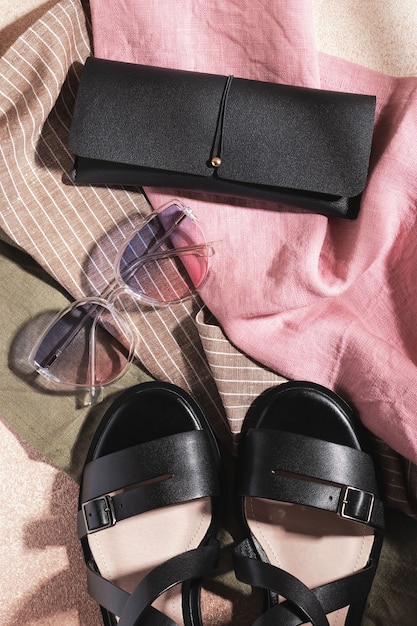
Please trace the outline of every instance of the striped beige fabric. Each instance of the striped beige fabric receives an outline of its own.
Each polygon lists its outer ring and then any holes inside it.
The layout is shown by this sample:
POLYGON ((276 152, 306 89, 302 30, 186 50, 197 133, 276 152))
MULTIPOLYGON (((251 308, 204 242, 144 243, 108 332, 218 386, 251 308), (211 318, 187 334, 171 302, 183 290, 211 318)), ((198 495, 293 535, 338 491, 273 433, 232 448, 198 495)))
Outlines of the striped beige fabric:
MULTIPOLYGON (((78 188, 70 182, 72 158, 67 146, 68 131, 81 67, 90 50, 89 34, 81 4, 76 0, 67 0, 59 3, 22 36, 0 61, 0 160, 0 192, 1 196, 0 225, 9 237, 36 259, 43 267, 75 297, 100 294, 113 277, 113 266, 117 250, 127 234, 150 208, 140 190, 78 188)), ((132 303, 127 313, 137 333, 138 352, 142 363, 155 377, 173 382, 193 393, 209 415, 219 436, 226 441, 229 433, 215 384, 203 352, 192 316, 202 306, 195 297, 186 303, 159 310, 147 310, 132 303)))
POLYGON ((232 345, 225 336, 213 317, 207 309, 203 307, 196 316, 197 326, 205 354, 218 389, 231 431, 233 444, 236 446, 238 442, 238 437, 246 411, 255 398, 267 388, 284 382, 286 379, 281 376, 258 365, 232 345))
MULTIPOLYGON (((62 0, 33 25, 0 60, 0 226, 5 234, 26 251, 75 297, 100 294, 112 278, 113 265, 118 247, 150 207, 140 189, 83 188, 74 186, 70 179, 72 160, 67 144, 71 114, 82 64, 91 51, 88 23, 81 3, 77 0, 62 0)), ((196 296, 187 302, 167 308, 155 310, 131 303, 126 311, 137 334, 139 361, 152 376, 175 383, 194 395, 207 414, 220 440, 231 450, 235 446, 247 407, 263 390, 284 380, 281 376, 254 363, 231 344, 196 296)), ((388 503, 411 515, 417 513, 417 468, 395 454, 384 443, 375 441, 375 448, 383 469, 388 503)))

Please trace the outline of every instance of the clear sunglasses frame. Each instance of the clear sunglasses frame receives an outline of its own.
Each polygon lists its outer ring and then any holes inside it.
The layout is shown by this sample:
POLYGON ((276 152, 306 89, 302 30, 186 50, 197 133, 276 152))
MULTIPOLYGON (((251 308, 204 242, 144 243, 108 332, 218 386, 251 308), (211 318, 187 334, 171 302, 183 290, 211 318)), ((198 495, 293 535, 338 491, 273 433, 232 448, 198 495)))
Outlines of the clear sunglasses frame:
MULTIPOLYGON (((87 392, 83 404, 92 405, 102 400, 103 387, 120 379, 134 358, 136 351, 135 334, 126 315, 116 307, 116 302, 126 294, 138 303, 159 307, 178 303, 191 296, 204 284, 208 272, 209 258, 213 252, 212 244, 206 242, 205 236, 192 211, 177 200, 172 200, 147 216, 129 236, 115 258, 113 279, 101 295, 82 298, 75 301, 55 316, 38 339, 29 356, 29 364, 39 374, 48 381, 67 389, 87 392), (156 273, 157 281, 146 267, 180 263, 186 269, 187 283, 181 275, 181 292, 172 290, 168 296, 163 296, 159 282, 163 272, 156 273), (144 253, 140 255, 128 249, 133 247, 132 243, 158 217, 158 224, 174 208, 178 209, 178 216, 149 247, 143 243, 144 253), (146 279, 153 293, 146 293, 136 281, 139 271, 146 279), (84 353, 88 354, 83 363, 83 379, 77 378, 80 374, 77 369, 84 353), (74 374, 71 370, 72 364, 68 355, 72 350, 74 354, 74 374), (106 375, 98 372, 103 369, 97 364, 105 364, 106 375), (180 226, 190 224, 189 230, 180 226), (69 373, 64 376, 62 372, 68 369, 69 373), (188 236, 192 230, 195 236, 188 236), (65 362, 65 368, 58 369, 65 362)), ((163 274, 166 285, 171 289, 170 278, 163 274)))

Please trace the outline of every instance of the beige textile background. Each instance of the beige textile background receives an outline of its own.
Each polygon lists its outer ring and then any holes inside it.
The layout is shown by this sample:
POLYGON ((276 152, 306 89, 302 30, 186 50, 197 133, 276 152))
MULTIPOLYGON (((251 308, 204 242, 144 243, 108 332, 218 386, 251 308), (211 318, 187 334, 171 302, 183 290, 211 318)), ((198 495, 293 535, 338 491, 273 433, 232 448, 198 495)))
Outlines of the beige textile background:
POLYGON ((0 57, 6 50, 17 38, 21 34, 44 13, 47 9, 55 4, 57 0, 18 0, 15 2, 8 0, 0 0, 0 57))

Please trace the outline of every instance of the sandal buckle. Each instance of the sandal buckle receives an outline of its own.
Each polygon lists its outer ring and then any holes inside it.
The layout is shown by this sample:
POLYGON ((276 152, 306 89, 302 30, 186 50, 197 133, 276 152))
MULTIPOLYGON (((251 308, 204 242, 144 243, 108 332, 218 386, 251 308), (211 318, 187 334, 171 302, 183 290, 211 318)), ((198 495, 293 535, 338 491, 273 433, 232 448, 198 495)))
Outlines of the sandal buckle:
POLYGON ((347 486, 342 490, 340 502, 341 503, 339 513, 341 517, 352 520, 368 524, 371 519, 375 500, 375 496, 371 493, 351 486, 347 486))
POLYGON ((116 516, 111 496, 107 495, 104 495, 86 502, 82 504, 82 508, 86 531, 90 534, 112 526, 116 524, 116 516))

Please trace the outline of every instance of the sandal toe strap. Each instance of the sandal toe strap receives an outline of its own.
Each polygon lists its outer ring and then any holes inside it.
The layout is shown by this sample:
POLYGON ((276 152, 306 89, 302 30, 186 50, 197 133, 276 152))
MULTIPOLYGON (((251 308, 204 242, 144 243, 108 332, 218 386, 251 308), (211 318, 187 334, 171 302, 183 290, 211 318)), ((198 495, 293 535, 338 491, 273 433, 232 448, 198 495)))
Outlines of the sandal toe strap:
POLYGON ((150 510, 207 496, 217 496, 220 492, 217 474, 213 469, 210 443, 206 431, 198 430, 178 434, 137 445, 98 458, 87 464, 84 470, 81 504, 77 519, 78 535, 80 539, 87 535, 107 528, 122 520, 150 510))
POLYGON ((372 458, 365 452, 335 443, 287 432, 264 429, 253 429, 245 436, 238 490, 238 495, 260 497, 309 506, 333 512, 341 517, 382 529, 384 525, 383 501, 378 496, 378 490, 372 458))
POLYGON ((219 557, 219 545, 216 541, 211 544, 194 549, 173 557, 155 568, 145 576, 130 594, 100 575, 96 570, 92 561, 88 565, 87 572, 89 594, 105 609, 120 617, 118 626, 134 626, 140 623, 143 626, 174 626, 174 622, 162 613, 150 606, 156 599, 170 588, 191 579, 200 579, 214 571, 219 557))
POLYGON ((347 606, 358 605, 362 606, 366 599, 374 573, 374 566, 371 561, 367 567, 349 576, 320 586, 314 589, 309 589, 298 579, 284 570, 270 564, 257 560, 250 546, 250 542, 246 539, 235 548, 234 555, 235 570, 238 579, 252 586, 269 590, 286 598, 283 602, 272 607, 257 619, 252 626, 299 626, 307 621, 314 626, 330 626, 326 615, 347 606))

